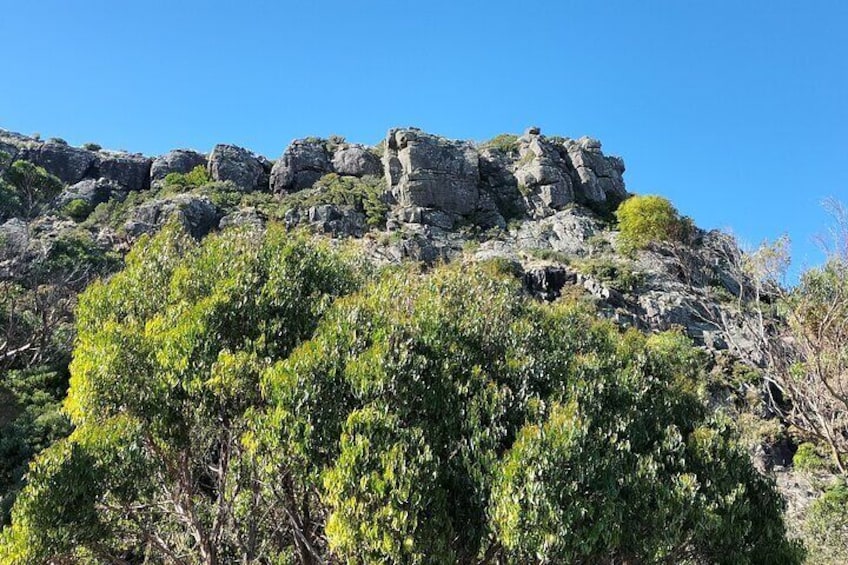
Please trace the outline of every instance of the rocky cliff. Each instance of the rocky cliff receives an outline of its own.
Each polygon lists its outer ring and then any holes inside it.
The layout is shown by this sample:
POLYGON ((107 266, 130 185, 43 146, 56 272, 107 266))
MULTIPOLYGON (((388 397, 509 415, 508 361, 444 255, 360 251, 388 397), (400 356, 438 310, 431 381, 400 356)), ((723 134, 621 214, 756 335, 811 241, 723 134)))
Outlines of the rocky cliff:
POLYGON ((686 281, 681 274, 680 258, 659 249, 626 259, 615 252, 615 232, 608 223, 609 215, 626 196, 623 159, 603 154, 600 141, 587 137, 573 139, 543 136, 538 128, 529 128, 522 136, 502 135, 485 144, 451 140, 413 128, 392 129, 376 148, 334 139, 295 139, 275 162, 238 146, 219 144, 207 154, 180 148, 155 157, 71 146, 60 140, 38 140, 0 129, 0 150, 7 155, 0 166, 7 168, 18 160, 28 160, 59 178, 66 188, 33 219, 1 218, 7 250, 0 272, 13 273, 15 262, 26 261, 25 247, 40 249, 64 231, 86 230, 101 246, 124 249, 136 238, 176 216, 197 238, 218 227, 279 220, 291 225, 303 225, 336 238, 356 237, 376 262, 453 260, 460 257, 509 260, 522 270, 530 290, 549 300, 559 295, 564 287, 577 285, 599 301, 605 312, 624 324, 650 330, 682 326, 692 338, 719 351, 730 342, 745 345, 744 336, 724 337, 708 294, 719 287, 736 296, 740 277, 726 274, 727 258, 738 253, 725 247, 733 243, 719 233, 701 233, 687 260, 686 281), (187 175, 199 166, 206 171, 205 185, 167 187, 168 175, 187 175), (72 201, 81 201, 91 212, 88 218, 71 220, 61 212, 72 201))

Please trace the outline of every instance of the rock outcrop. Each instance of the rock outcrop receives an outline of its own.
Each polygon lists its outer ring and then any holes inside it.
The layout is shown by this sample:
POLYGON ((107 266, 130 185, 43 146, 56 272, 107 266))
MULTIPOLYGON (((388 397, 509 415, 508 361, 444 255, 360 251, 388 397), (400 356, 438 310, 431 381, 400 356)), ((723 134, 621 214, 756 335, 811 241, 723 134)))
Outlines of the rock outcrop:
POLYGON ((131 218, 124 224, 124 230, 132 240, 144 234, 155 232, 170 220, 175 218, 192 236, 199 239, 217 227, 221 216, 214 204, 206 196, 198 197, 186 194, 182 194, 171 197, 157 200, 143 204, 134 210, 131 218))
POLYGON ((100 152, 94 163, 94 170, 86 176, 108 179, 115 182, 123 187, 125 191, 131 192, 144 190, 150 187, 150 173, 153 159, 136 154, 117 153, 109 152, 100 152))
POLYGON ((386 140, 386 149, 383 161, 387 184, 398 204, 403 208, 414 208, 433 209, 442 213, 438 216, 441 222, 447 217, 453 220, 472 214, 477 208, 480 197, 479 185, 480 181, 479 158, 474 145, 468 142, 451 141, 410 128, 390 131, 386 140))
POLYGON ((168 174, 175 173, 185 174, 188 173, 198 166, 205 166, 207 163, 207 157, 200 153, 192 150, 184 149, 176 149, 154 159, 150 169, 150 181, 151 185, 158 185, 168 174))
POLYGON ((232 145, 220 144, 214 147, 208 159, 208 173, 213 180, 225 182, 229 181, 241 191, 246 192, 265 189, 267 185, 266 172, 263 161, 247 149, 232 145))
POLYGON ((303 139, 293 141, 273 166, 270 176, 270 185, 272 192, 284 194, 301 190, 312 186, 319 178, 332 171, 331 158, 327 150, 324 140, 316 139, 303 139))

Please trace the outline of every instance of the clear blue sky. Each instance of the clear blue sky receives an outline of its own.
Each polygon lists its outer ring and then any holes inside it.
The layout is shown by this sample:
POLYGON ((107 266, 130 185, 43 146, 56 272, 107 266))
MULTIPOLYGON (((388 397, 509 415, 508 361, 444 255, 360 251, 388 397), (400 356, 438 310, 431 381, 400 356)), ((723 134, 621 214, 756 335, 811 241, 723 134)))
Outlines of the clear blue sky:
POLYGON ((828 195, 848 200, 848 11, 847 1, 606 1, 345 1, 253 2, 0 0, 0 37, 3 65, 0 86, 0 126, 13 130, 153 154, 184 146, 207 150, 217 142, 238 143, 275 159, 294 137, 335 134, 366 143, 376 143, 390 126, 413 125, 450 137, 483 140, 502 132, 519 132, 533 123, 549 134, 598 137, 608 153, 622 155, 627 165, 626 182, 632 192, 664 194, 702 227, 730 228, 748 243, 789 232, 797 266, 820 260, 811 239, 828 221, 819 204, 828 195))

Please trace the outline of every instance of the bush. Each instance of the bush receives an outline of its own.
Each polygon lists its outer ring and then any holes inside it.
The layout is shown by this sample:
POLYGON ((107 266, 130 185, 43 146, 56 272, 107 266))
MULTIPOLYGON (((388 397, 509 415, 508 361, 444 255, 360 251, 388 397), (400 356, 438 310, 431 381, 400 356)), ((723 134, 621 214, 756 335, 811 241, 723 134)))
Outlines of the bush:
POLYGON ((202 186, 210 182, 211 179, 207 171, 206 167, 202 165, 198 165, 188 173, 169 173, 164 180, 164 188, 172 190, 183 191, 202 186))
POLYGON ((602 562, 797 563, 797 549, 785 539, 780 498, 771 480, 756 473, 725 420, 710 418, 696 391, 705 364, 682 335, 623 333, 591 312, 568 303, 541 304, 526 296, 519 281, 502 262, 442 265, 422 273, 411 267, 387 269, 368 279, 325 243, 272 226, 265 232, 234 228, 197 242, 170 225, 153 238, 143 237, 127 258, 125 271, 87 288, 76 311, 78 332, 65 408, 77 429, 38 457, 13 511, 13 524, 0 535, 0 563, 107 561, 140 554, 153 563, 198 553, 201 538, 210 562, 231 563, 248 553, 281 563, 281 555, 298 554, 298 562, 361 563, 597 563, 602 562), (197 518, 161 510, 184 502, 197 518))
POLYGON ((814 563, 845 564, 848 560, 848 486, 844 483, 840 483, 826 491, 810 507, 805 525, 806 541, 810 551, 809 562, 814 563))
POLYGON ((647 248, 652 244, 661 243, 686 243, 693 232, 693 224, 689 218, 681 217, 670 201, 660 196, 652 195, 634 196, 621 203, 616 212, 620 230, 619 241, 623 250, 630 251, 647 248))
POLYGON ((493 138, 483 144, 484 147, 490 147, 508 154, 518 150, 518 136, 511 134, 501 134, 493 138))
POLYGON ((607 283, 610 287, 623 292, 632 292, 644 284, 645 276, 643 273, 634 271, 631 267, 623 263, 606 258, 585 260, 574 265, 585 274, 596 278, 602 282, 607 283))
POLYGON ((89 203, 82 199, 75 199, 68 202, 62 209, 62 213, 66 215, 77 222, 82 222, 88 217, 92 210, 92 208, 89 203))
POLYGON ((793 458, 793 466, 800 471, 816 471, 825 469, 827 464, 820 454, 816 445, 810 442, 806 442, 799 445, 797 450, 793 458))
POLYGON ((83 148, 87 150, 96 152, 101 150, 102 149, 101 145, 97 144, 98 143, 87 142, 82 145, 83 148))
POLYGON ((283 204, 293 208, 301 209, 326 204, 352 207, 365 215, 367 224, 371 227, 380 228, 385 226, 386 218, 389 208, 383 199, 385 190, 385 182, 382 178, 373 176, 365 176, 361 178, 330 173, 322 177, 314 184, 312 189, 297 192, 288 196, 283 200, 283 204))

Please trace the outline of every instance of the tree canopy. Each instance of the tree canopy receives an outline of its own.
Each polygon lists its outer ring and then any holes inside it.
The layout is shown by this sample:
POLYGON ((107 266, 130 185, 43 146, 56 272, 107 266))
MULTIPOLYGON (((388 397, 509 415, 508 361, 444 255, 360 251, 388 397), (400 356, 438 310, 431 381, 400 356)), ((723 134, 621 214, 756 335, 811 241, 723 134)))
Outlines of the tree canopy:
POLYGON ((699 395, 703 361, 682 335, 669 333, 648 337, 633 331, 622 333, 577 303, 535 303, 500 263, 456 264, 422 272, 411 266, 368 272, 355 256, 274 226, 263 232, 236 228, 198 243, 172 227, 139 243, 127 258, 126 268, 106 282, 96 282, 82 295, 77 313, 77 338, 66 410, 76 428, 71 436, 46 449, 30 467, 28 484, 14 505, 12 525, 0 533, 0 561, 7 563, 73 562, 154 563, 311 563, 578 562, 621 561, 636 562, 795 563, 800 557, 797 547, 785 539, 780 500, 770 479, 757 474, 725 421, 709 416, 699 395))

